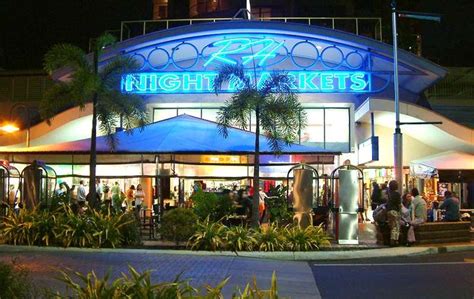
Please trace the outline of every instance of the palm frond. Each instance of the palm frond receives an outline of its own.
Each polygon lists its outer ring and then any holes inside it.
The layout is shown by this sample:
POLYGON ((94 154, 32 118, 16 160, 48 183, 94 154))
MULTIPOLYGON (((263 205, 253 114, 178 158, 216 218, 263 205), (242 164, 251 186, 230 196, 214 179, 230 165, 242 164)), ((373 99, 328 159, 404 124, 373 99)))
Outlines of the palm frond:
POLYGON ((102 90, 98 94, 98 98, 97 115, 101 132, 105 134, 109 147, 114 151, 119 143, 119 141, 114 133, 119 124, 120 117, 122 119, 125 132, 132 133, 132 128, 139 127, 141 130, 148 122, 146 108, 140 96, 124 94, 117 90, 102 90))
POLYGON ((99 128, 101 132, 105 134, 108 144, 113 152, 118 144, 118 141, 114 133, 117 126, 117 114, 113 111, 103 102, 98 101, 97 108, 97 118, 99 122, 99 128))
POLYGON ((281 149, 284 144, 288 145, 293 142, 297 141, 299 131, 306 121, 306 116, 301 105, 294 94, 290 93, 291 94, 273 94, 267 97, 267 101, 263 102, 261 108, 264 113, 260 114, 261 126, 264 131, 270 146, 277 153, 281 152, 281 149))
POLYGON ((100 78, 94 73, 84 69, 79 69, 72 75, 72 79, 65 83, 70 85, 70 89, 71 93, 70 98, 78 105, 83 105, 87 103, 92 102, 93 95, 97 92, 100 87, 100 78))
POLYGON ((108 110, 115 114, 117 116, 122 116, 124 128, 128 133, 131 128, 138 127, 142 129, 145 124, 146 126, 148 117, 145 104, 143 100, 140 96, 131 94, 122 94, 119 90, 107 89, 102 89, 99 95, 99 101, 108 107, 108 110))
POLYGON ((99 74, 101 80, 103 85, 104 85, 108 88, 115 89, 120 89, 121 79, 123 74, 135 72, 138 68, 137 61, 131 57, 127 56, 121 56, 116 58, 100 69, 99 74))
POLYGON ((245 73, 244 69, 242 65, 238 65, 224 64, 217 70, 218 74, 214 80, 213 79, 212 87, 216 94, 217 95, 220 91, 224 83, 234 84, 237 88, 237 92, 244 89, 251 89, 251 83, 249 77, 245 73))
POLYGON ((294 83, 292 77, 287 74, 287 72, 277 71, 273 71, 270 75, 270 77, 262 83, 262 87, 260 88, 260 92, 263 98, 271 94, 292 94, 294 93, 291 87, 294 83))
POLYGON ((77 105, 71 99, 71 90, 70 85, 62 82, 59 82, 54 85, 45 91, 43 98, 40 103, 39 107, 41 117, 49 124, 51 123, 51 119, 59 112, 67 108, 71 108, 77 105))
POLYGON ((91 69, 92 67, 90 63, 88 62, 86 54, 82 49, 76 46, 69 44, 56 44, 45 54, 43 67, 45 71, 49 74, 58 69, 64 67, 70 67, 75 71, 81 69, 91 69))
POLYGON ((228 133, 228 128, 232 126, 236 126, 245 130, 247 130, 251 113, 255 110, 255 98, 259 94, 254 90, 245 89, 233 95, 231 99, 227 100, 224 106, 220 108, 217 118, 219 132, 227 139, 228 133))
POLYGON ((94 46, 99 52, 100 53, 103 49, 116 43, 116 39, 112 34, 108 33, 105 33, 96 38, 94 42, 94 46))

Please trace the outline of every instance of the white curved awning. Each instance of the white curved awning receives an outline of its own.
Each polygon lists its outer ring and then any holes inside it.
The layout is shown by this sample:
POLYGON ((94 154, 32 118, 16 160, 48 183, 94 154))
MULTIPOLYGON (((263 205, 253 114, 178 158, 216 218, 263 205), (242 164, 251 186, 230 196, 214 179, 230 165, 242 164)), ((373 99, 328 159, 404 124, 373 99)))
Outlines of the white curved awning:
POLYGON ((425 157, 425 158, 412 161, 412 164, 418 164, 435 169, 439 170, 452 169, 457 169, 474 170, 474 154, 470 154, 461 152, 453 151, 449 151, 437 154, 425 157))
MULTIPOLYGON (((429 146, 440 150, 440 152, 445 151, 457 151, 469 154, 474 154, 474 130, 459 124, 433 111, 423 107, 407 103, 400 103, 400 122, 425 122, 440 121, 443 123, 439 125, 425 124, 427 125, 405 125, 401 127, 402 133, 414 138, 429 146)), ((370 123, 370 114, 374 112, 374 120, 375 124, 389 128, 395 128, 395 121, 394 102, 390 100, 384 99, 369 98, 355 111, 355 121, 358 122, 370 123)))

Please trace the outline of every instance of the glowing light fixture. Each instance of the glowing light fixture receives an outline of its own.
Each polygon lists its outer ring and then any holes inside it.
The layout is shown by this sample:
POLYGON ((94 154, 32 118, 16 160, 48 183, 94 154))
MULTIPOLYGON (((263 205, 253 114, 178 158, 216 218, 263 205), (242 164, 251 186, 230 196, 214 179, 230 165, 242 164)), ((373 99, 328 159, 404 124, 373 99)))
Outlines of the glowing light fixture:
POLYGON ((19 128, 13 124, 9 124, 11 123, 7 124, 6 124, 0 127, 0 131, 1 130, 7 133, 12 133, 20 130, 19 129, 19 128))

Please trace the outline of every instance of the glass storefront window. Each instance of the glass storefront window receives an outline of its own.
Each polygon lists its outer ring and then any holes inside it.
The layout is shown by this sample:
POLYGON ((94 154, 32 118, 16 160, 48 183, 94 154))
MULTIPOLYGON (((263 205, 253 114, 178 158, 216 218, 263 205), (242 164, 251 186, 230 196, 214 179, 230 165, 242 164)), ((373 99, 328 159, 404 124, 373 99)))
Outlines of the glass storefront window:
POLYGON ((300 138, 301 144, 308 145, 324 147, 324 109, 305 109, 307 117, 307 125, 301 130, 301 134, 300 138))
POLYGON ((162 120, 177 116, 177 109, 173 108, 169 109, 154 109, 154 117, 153 122, 161 121, 162 120))
POLYGON ((178 115, 186 114, 189 115, 194 116, 200 118, 201 118, 201 109, 199 108, 191 108, 187 109, 178 109, 178 115))
POLYGON ((325 128, 326 144, 326 148, 332 150, 346 152, 349 150, 349 109, 325 109, 325 128))
POLYGON ((217 114, 219 110, 217 109, 202 109, 202 118, 208 120, 212 121, 217 122, 217 114))
MULTIPOLYGON (((311 146, 316 146, 334 151, 346 152, 350 152, 350 117, 348 108, 306 108, 305 111, 307 115, 307 126, 301 130, 300 140, 301 144, 311 146)), ((158 108, 154 109, 154 122, 158 121, 179 115, 185 114, 212 121, 217 122, 217 118, 218 108, 179 108, 158 108)), ((249 119, 250 126, 246 129, 255 132, 255 116, 253 113, 249 119)))
POLYGON ((246 130, 250 130, 252 132, 256 132, 256 120, 255 113, 252 112, 250 118, 250 126, 246 128, 248 129, 246 130))

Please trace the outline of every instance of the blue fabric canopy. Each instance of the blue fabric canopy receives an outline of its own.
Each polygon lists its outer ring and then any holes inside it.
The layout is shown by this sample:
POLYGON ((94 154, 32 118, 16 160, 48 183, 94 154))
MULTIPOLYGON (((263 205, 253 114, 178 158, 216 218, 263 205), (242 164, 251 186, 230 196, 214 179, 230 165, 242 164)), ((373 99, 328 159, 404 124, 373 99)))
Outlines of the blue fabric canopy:
MULTIPOLYGON (((123 131, 115 133, 119 144, 113 152, 107 141, 107 136, 97 137, 97 154, 160 154, 164 153, 185 154, 203 154, 207 153, 222 154, 254 154, 255 133, 235 128, 229 128, 227 138, 223 137, 218 131, 217 123, 185 114, 147 125, 142 129, 136 128, 127 132, 123 131)), ((9 152, 26 153, 88 153, 90 149, 90 139, 81 140, 50 145, 18 149, 8 149, 9 152)), ((296 144, 286 145, 282 143, 282 154, 340 154, 323 149, 319 147, 305 146, 296 144)), ((269 155, 273 153, 265 137, 262 136, 260 144, 260 153, 269 155)))

